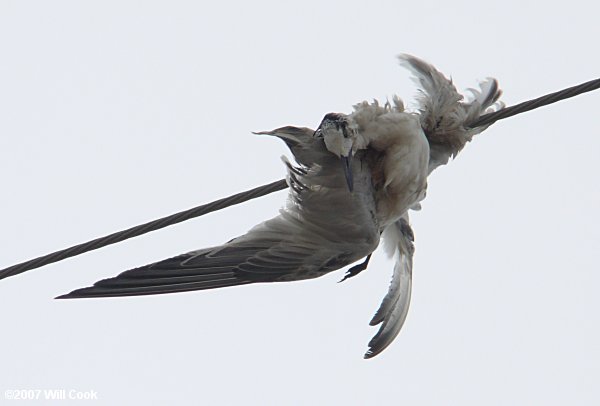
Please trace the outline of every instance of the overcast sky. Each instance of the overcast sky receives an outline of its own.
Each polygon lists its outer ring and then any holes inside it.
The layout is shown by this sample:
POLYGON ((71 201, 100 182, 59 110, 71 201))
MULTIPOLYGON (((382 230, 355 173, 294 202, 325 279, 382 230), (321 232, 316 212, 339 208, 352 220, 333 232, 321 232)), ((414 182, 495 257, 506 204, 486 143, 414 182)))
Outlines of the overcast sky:
MULTIPOLYGON (((326 405, 532 405, 597 404, 600 398, 599 191, 600 91, 502 121, 481 134, 452 162, 432 175, 422 211, 412 215, 416 244, 412 306, 401 334, 382 355, 367 362, 361 358, 375 329, 367 325, 386 291, 394 264, 378 251, 366 272, 339 285, 343 270, 315 280, 148 297, 58 301, 54 297, 132 267, 229 240, 277 213, 287 195, 283 192, 1 281, 0 390, 60 389, 98 392, 97 404, 326 405)), ((284 177, 280 155, 289 154, 281 141, 250 134, 288 124, 315 127, 327 112, 349 112, 354 103, 399 94, 410 106, 416 89, 394 57, 404 51, 428 60, 465 90, 489 75, 499 79, 508 106, 600 76, 598 7, 586 0, 540 4, 532 1, 479 2, 322 1, 285 2, 0 1, 0 268, 284 177)))

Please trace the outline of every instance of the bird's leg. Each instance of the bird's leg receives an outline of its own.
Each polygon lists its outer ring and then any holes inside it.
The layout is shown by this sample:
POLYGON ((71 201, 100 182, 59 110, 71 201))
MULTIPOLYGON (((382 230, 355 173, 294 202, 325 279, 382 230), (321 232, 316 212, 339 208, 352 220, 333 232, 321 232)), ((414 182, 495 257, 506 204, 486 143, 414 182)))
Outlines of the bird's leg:
POLYGON ((348 270, 347 271, 343 279, 337 283, 342 282, 351 277, 353 277, 357 275, 362 271, 366 269, 370 260, 372 254, 369 254, 363 262, 359 264, 354 266, 348 270))

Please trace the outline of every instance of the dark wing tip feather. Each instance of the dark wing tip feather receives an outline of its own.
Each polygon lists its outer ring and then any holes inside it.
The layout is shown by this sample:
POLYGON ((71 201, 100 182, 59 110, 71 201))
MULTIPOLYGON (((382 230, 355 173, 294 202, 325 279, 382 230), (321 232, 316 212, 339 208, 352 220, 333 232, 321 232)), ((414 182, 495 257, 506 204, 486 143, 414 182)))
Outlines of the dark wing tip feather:
MULTIPOLYGON (((125 271, 114 277, 98 281, 92 286, 75 290, 67 294, 59 296, 56 299, 133 296, 161 294, 210 289, 247 284, 253 282, 236 271, 236 266, 239 262, 238 258, 225 255, 221 257, 210 257, 206 251, 198 254, 185 254, 148 265, 125 271)), ((238 251, 243 255, 244 249, 238 251)))
MULTIPOLYGON (((103 287, 97 283, 90 287, 77 289, 69 293, 58 296, 54 299, 98 298, 133 296, 151 295, 173 293, 220 288, 248 284, 253 282, 233 278, 228 279, 215 280, 208 282, 193 282, 174 284, 169 284, 145 286, 117 287, 103 287)), ((109 281, 111 279, 106 279, 99 282, 109 281)), ((118 278, 111 278, 115 280, 118 278)))

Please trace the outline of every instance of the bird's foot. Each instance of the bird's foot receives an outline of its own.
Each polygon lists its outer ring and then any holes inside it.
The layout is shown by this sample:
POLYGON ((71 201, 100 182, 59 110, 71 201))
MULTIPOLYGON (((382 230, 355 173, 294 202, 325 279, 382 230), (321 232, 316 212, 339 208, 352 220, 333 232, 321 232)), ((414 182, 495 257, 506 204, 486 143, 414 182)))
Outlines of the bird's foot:
POLYGON ((361 272, 366 269, 370 260, 372 254, 369 254, 363 262, 359 264, 354 266, 348 270, 344 276, 345 277, 338 282, 338 283, 342 282, 348 279, 357 275, 361 272))

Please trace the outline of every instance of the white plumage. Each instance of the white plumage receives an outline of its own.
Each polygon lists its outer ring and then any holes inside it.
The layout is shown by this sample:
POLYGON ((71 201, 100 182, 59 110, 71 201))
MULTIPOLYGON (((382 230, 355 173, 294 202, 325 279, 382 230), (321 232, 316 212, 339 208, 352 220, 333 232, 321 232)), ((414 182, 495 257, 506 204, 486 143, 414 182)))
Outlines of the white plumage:
POLYGON ((366 268, 371 255, 383 236, 389 254, 395 257, 394 271, 389 290, 372 320, 371 325, 382 324, 370 343, 366 358, 377 355, 390 344, 400 331, 408 312, 412 283, 413 234, 408 222, 408 210, 417 207, 425 195, 429 173, 456 155, 474 135, 485 128, 468 128, 467 124, 485 112, 503 107, 497 100, 501 93, 495 80, 489 79, 480 85, 481 91, 471 90, 471 100, 465 102, 450 81, 429 64, 409 55, 401 55, 400 62, 414 73, 421 89, 418 112, 406 112, 401 100, 395 96, 393 103, 363 102, 355 105, 351 114, 330 113, 326 115, 317 130, 289 126, 261 133, 278 137, 285 141, 295 158, 295 165, 285 160, 288 169, 289 199, 279 216, 258 225, 245 234, 222 245, 199 250, 121 273, 116 277, 99 281, 94 286, 74 291, 60 298, 104 297, 155 294, 207 289, 262 282, 291 281, 317 277, 351 264, 366 257, 364 262, 349 269, 344 279, 354 276, 366 268))

